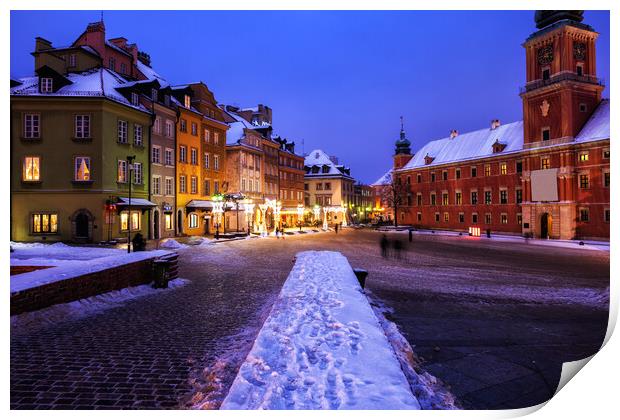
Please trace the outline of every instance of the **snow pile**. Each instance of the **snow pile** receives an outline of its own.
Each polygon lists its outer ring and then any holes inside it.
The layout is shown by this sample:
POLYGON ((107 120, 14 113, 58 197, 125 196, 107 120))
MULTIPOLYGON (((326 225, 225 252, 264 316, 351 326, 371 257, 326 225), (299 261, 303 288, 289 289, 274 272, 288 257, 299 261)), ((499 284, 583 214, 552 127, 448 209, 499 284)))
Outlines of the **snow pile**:
MULTIPOLYGON (((117 249, 112 250, 108 249, 94 248, 67 247, 61 249, 66 253, 65 249, 70 250, 74 260, 70 261, 65 261, 60 265, 48 259, 36 260, 43 262, 41 265, 59 265, 52 268, 15 275, 10 277, 10 292, 14 293, 46 284, 57 282, 111 268, 148 259, 159 257, 169 254, 169 251, 165 251, 161 250, 157 251, 135 252, 129 254, 117 249), (87 262, 81 260, 88 259, 83 257, 82 252, 88 253, 91 249, 109 251, 113 251, 116 253, 111 256, 94 258, 87 262)), ((30 265, 30 260, 25 260, 22 265, 30 265)), ((44 252, 48 253, 51 247, 47 247, 44 252)), ((13 252, 11 258, 13 266, 13 252)))
POLYGON ((187 245, 179 243, 179 242, 174 239, 166 239, 162 241, 161 241, 159 245, 159 248, 170 249, 178 249, 187 248, 187 245))
POLYGON ((71 319, 77 319, 115 307, 122 305, 125 302, 141 297, 184 286, 189 282, 189 280, 176 278, 168 283, 168 289, 155 289, 149 285, 142 285, 109 292, 91 297, 67 303, 59 304, 36 311, 23 313, 18 315, 11 316, 11 328, 36 328, 46 325, 54 324, 71 319))
POLYGON ((66 245, 60 242, 51 244, 33 243, 21 243, 11 242, 11 246, 14 251, 10 253, 11 265, 53 265, 57 266, 69 262, 78 260, 82 261, 87 260, 92 260, 112 256, 123 255, 125 251, 118 249, 96 247, 76 247, 66 245))
POLYGON ((391 346, 360 287, 347 259, 339 253, 326 251, 308 251, 297 254, 297 260, 270 314, 220 408, 232 409, 419 409, 420 405, 412 393, 391 346))
POLYGON ((455 398, 443 383, 438 379, 422 369, 418 359, 409 343, 400 332, 396 324, 388 320, 385 314, 391 314, 393 310, 387 307, 376 298, 368 296, 369 301, 393 348, 404 372, 409 382, 412 392, 418 400, 422 409, 429 410, 436 410, 459 409, 455 398))

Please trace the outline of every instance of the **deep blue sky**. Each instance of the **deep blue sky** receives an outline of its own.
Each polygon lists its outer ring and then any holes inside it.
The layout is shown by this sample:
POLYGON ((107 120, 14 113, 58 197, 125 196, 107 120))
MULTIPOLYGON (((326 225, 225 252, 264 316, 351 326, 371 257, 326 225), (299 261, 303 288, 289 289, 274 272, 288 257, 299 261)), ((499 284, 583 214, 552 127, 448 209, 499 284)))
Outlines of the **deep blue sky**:
MULTIPOLYGON (((203 80, 221 102, 251 107, 261 102, 273 108, 275 132, 296 142, 301 153, 301 138, 306 152, 318 147, 350 166, 354 176, 363 182, 372 183, 390 167, 395 141, 399 134, 399 116, 404 115, 406 131, 415 151, 428 141, 447 136, 452 127, 464 132, 486 127, 494 117, 509 122, 521 119, 522 109, 517 89, 524 84, 525 69, 522 43, 535 29, 532 11, 454 11, 335 12, 207 11, 105 11, 106 38, 123 36, 151 55, 153 67, 174 84, 203 80)), ((69 44, 84 30, 87 23, 99 20, 100 11, 66 12, 62 11, 20 12, 12 11, 11 16, 11 76, 16 77, 33 74, 34 37, 41 36, 59 46, 69 44)), ((597 47, 598 73, 609 84, 609 12, 585 12, 585 23, 592 25, 600 34, 597 47)))

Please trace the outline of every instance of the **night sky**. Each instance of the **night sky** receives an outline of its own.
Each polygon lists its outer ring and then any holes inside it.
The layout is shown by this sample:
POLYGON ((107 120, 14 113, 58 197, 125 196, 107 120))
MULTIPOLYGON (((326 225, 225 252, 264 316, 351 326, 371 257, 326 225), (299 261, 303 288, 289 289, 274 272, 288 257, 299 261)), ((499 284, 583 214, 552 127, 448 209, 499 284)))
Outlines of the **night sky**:
MULTIPOLYGON (((525 84, 525 55, 521 44, 535 28, 533 11, 456 11, 284 12, 154 11, 118 12, 104 11, 107 39, 123 36, 151 55, 153 67, 173 84, 202 81, 213 91, 218 101, 247 107, 262 103, 273 108, 274 132, 296 142, 301 153, 303 138, 305 153, 319 147, 351 167, 352 175, 363 182, 372 183, 389 168, 400 126, 400 115, 404 117, 406 131, 415 151, 428 141, 447 136, 453 127, 462 133, 485 127, 496 117, 505 123, 522 119, 522 108, 517 89, 525 84)), ((11 16, 11 77, 19 77, 33 74, 34 37, 40 36, 59 46, 71 44, 90 22, 100 20, 100 12, 12 11, 11 16)), ((609 84, 609 12, 585 12, 584 21, 600 33, 597 45, 597 74, 609 84)), ((603 96, 610 96, 606 87, 603 96)))

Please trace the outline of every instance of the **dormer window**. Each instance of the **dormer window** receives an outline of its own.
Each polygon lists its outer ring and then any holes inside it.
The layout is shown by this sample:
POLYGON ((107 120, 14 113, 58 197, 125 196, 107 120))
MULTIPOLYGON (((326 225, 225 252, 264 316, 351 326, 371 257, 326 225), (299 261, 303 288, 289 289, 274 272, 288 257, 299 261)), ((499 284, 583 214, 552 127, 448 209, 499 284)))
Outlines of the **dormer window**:
POLYGON ((190 108, 191 106, 191 99, 189 95, 185 95, 184 98, 184 105, 186 108, 190 108))
POLYGON ((131 103, 135 106, 137 106, 139 103, 139 95, 137 93, 133 92, 131 94, 131 103))
POLYGON ((151 99, 156 102, 158 98, 158 93, 157 89, 153 89, 155 88, 151 89, 151 99))
POLYGON ((427 165, 431 164, 434 160, 435 158, 430 156, 427 154, 424 158, 425 164, 427 165))
POLYGON ((493 153, 499 153, 503 151, 507 145, 504 143, 499 142, 499 140, 496 140, 494 144, 492 146, 493 153))
POLYGON ((120 73, 123 74, 127 74, 126 68, 126 64, 125 63, 121 63, 120 68, 120 73))
POLYGON ((40 87, 41 93, 52 93, 53 91, 53 79, 51 78, 41 78, 40 83, 40 87))

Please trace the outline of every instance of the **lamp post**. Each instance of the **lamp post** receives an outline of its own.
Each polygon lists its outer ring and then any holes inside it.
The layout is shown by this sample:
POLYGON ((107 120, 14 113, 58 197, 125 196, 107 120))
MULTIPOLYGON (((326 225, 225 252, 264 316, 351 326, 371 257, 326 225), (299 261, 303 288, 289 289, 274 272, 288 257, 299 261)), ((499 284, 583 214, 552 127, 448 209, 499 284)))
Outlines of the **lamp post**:
POLYGON ((133 163, 136 157, 135 155, 131 156, 127 156, 127 160, 129 176, 128 178, 129 188, 129 192, 128 215, 128 239, 127 252, 130 253, 131 251, 131 225, 132 221, 131 212, 131 199, 133 168, 133 163))
POLYGON ((318 223, 319 221, 321 208, 320 207, 318 204, 315 204, 313 208, 314 220, 316 227, 318 227, 318 223))
POLYGON ((215 240, 219 239, 219 229, 221 220, 221 216, 223 212, 223 205, 224 207, 223 197, 219 194, 212 196, 213 202, 213 212, 215 216, 215 225, 216 229, 215 236, 215 240))
POLYGON ((277 201, 275 202, 274 211, 274 225, 276 226, 276 230, 280 228, 280 213, 282 206, 281 207, 281 202, 277 201))
POLYGON ((268 208, 268 205, 264 203, 260 203, 262 204, 258 204, 261 214, 259 226, 259 232, 261 235, 265 233, 267 229, 266 228, 266 212, 268 208))
POLYGON ((304 212, 304 206, 300 204, 300 205, 297 206, 298 221, 299 227, 299 231, 302 232, 302 224, 304 212))

